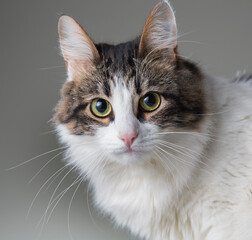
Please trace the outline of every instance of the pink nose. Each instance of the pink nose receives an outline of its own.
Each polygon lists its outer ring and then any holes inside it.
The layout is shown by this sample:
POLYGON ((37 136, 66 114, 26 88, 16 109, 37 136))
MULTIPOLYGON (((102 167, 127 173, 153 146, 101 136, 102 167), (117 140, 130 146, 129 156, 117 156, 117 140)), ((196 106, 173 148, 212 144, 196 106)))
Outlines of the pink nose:
POLYGON ((136 138, 137 138, 138 134, 138 133, 135 132, 131 134, 126 134, 120 137, 120 138, 125 144, 128 148, 130 148, 136 138))

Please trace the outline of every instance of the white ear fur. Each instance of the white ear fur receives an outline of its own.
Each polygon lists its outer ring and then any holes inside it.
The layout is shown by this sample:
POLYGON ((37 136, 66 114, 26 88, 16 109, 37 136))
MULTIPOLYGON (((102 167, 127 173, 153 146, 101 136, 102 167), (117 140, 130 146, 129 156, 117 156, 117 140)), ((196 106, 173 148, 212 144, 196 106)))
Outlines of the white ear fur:
POLYGON ((153 9, 148 18, 144 27, 140 42, 140 53, 149 53, 156 50, 169 49, 170 52, 170 53, 175 52, 170 50, 175 50, 177 43, 177 29, 176 24, 175 15, 172 8, 167 0, 163 0, 163 1, 157 4, 153 9))
POLYGON ((60 17, 58 24, 58 30, 60 42, 61 51, 64 58, 65 59, 68 72, 68 79, 72 80, 74 74, 78 73, 78 71, 85 71, 86 66, 90 65, 95 59, 99 57, 98 52, 94 44, 90 38, 87 34, 77 22, 73 18, 64 15, 60 17))

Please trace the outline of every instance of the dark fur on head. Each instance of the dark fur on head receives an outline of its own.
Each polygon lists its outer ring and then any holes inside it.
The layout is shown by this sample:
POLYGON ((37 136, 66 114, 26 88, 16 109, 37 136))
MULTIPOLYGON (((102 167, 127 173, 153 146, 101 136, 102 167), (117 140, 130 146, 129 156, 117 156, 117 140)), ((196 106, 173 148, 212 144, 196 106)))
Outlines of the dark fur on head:
MULTIPOLYGON (((156 91, 163 97, 166 102, 166 106, 160 111, 151 115, 138 111, 137 115, 140 121, 150 121, 162 128, 174 127, 177 128, 195 128, 202 117, 201 115, 205 112, 205 107, 204 94, 202 88, 202 76, 200 71, 195 64, 194 64, 177 56, 176 61, 170 62, 156 54, 152 54, 146 61, 138 57, 139 38, 136 40, 115 46, 106 44, 100 44, 96 45, 101 58, 96 64, 96 69, 86 75, 84 75, 82 79, 74 81, 66 82, 62 90, 62 98, 58 106, 57 111, 56 118, 59 123, 67 124, 72 131, 71 132, 77 134, 92 134, 97 127, 106 125, 108 123, 89 115, 86 111, 93 96, 102 96, 111 97, 111 83, 115 74, 119 72, 126 85, 133 84, 135 89, 135 95, 140 95, 149 91, 156 91)), ((112 121, 113 117, 109 120, 112 121)))

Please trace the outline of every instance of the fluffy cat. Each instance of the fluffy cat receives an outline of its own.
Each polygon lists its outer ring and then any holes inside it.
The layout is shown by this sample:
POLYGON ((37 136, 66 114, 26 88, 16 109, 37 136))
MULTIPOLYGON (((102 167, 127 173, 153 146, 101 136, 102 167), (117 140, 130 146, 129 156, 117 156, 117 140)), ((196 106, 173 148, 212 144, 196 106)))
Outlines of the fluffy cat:
POLYGON ((68 16, 61 16, 59 20, 59 33, 61 50, 66 63, 68 77, 63 87, 61 99, 57 107, 55 118, 60 139, 68 148, 69 163, 76 167, 92 183, 95 205, 110 216, 115 224, 129 229, 134 234, 143 239, 155 240, 252 240, 252 77, 248 75, 238 78, 233 82, 218 78, 212 78, 204 73, 193 63, 180 57, 177 52, 177 31, 174 13, 168 2, 162 1, 154 7, 147 20, 140 37, 132 41, 117 45, 95 44, 77 22, 68 16))

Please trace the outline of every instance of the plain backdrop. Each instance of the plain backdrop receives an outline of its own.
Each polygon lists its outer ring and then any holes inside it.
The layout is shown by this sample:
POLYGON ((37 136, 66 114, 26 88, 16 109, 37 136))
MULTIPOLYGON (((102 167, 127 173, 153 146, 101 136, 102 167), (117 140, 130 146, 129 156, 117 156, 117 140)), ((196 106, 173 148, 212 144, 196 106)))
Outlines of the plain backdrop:
MULTIPOLYGON (((15 1, 1 0, 0 7, 0 62, 1 77, 0 94, 0 155, 0 240, 32 240, 36 239, 51 240, 93 240, 134 239, 127 232, 114 228, 110 221, 93 208, 91 193, 87 188, 88 184, 82 184, 73 198, 76 186, 72 187, 62 198, 54 209, 49 220, 42 218, 47 208, 54 190, 66 173, 68 169, 55 179, 51 176, 65 164, 60 154, 50 161, 60 150, 46 154, 18 167, 8 171, 6 169, 20 164, 33 157, 59 147, 50 120, 53 115, 53 110, 59 98, 59 92, 66 75, 63 60, 58 51, 57 20, 62 13, 73 16, 84 28, 96 42, 102 42, 117 43, 129 40, 140 34, 149 13, 158 0, 65 0, 15 1), (72 204, 69 212, 69 204, 72 199, 72 204), (30 181, 37 172, 37 177, 30 181)), ((252 71, 252 0, 170 0, 176 12, 179 35, 179 53, 198 63, 211 74, 233 78, 237 71, 252 71)), ((72 183, 76 177, 77 173, 71 173, 63 180, 54 196, 55 197, 72 183)), ((57 200, 47 210, 48 216, 57 200)))

